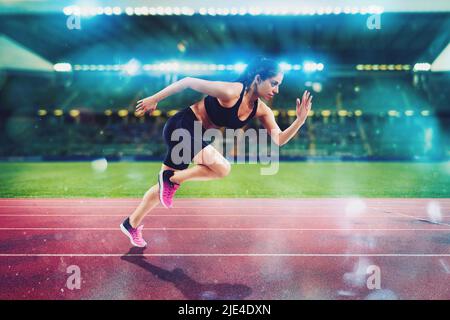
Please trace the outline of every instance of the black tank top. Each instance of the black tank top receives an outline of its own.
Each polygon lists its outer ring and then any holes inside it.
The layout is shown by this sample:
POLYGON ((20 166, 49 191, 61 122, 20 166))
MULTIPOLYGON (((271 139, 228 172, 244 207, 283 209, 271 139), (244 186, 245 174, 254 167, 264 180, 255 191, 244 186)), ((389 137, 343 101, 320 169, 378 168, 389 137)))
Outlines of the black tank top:
POLYGON ((221 127, 225 127, 234 129, 241 128, 247 124, 255 115, 257 110, 258 104, 258 100, 255 101, 252 111, 248 118, 242 121, 238 118, 238 113, 239 107, 242 101, 245 90, 245 85, 244 85, 241 93, 239 99, 234 106, 230 108, 226 108, 221 106, 217 98, 207 95, 204 100, 205 108, 209 118, 216 126, 221 127))

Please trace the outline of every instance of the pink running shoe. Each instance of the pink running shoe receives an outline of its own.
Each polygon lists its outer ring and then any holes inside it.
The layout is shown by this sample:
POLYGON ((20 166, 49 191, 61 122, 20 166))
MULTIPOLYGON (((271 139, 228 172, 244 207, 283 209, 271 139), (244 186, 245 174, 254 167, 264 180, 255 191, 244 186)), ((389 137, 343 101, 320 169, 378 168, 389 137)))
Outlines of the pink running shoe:
POLYGON ((172 182, 170 181, 170 177, 172 177, 174 173, 174 171, 170 170, 164 170, 159 173, 158 181, 159 185, 159 193, 160 201, 164 207, 169 208, 173 207, 173 198, 176 192, 180 185, 172 182))
POLYGON ((144 226, 142 225, 136 228, 132 227, 129 222, 129 218, 127 218, 120 226, 120 228, 123 233, 128 236, 132 245, 138 247, 146 247, 147 245, 146 241, 143 239, 142 234, 142 230, 144 226))

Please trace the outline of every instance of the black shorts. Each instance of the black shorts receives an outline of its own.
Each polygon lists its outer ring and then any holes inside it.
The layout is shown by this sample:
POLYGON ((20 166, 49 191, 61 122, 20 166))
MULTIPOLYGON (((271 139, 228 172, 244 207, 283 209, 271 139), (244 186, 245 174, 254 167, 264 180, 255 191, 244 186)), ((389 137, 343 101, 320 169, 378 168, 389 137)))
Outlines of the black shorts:
POLYGON ((197 153, 210 144, 210 142, 203 140, 203 135, 205 131, 201 124, 190 107, 189 107, 178 112, 167 121, 163 129, 163 137, 167 147, 167 152, 163 163, 168 166, 175 169, 180 170, 186 169, 197 153), (172 135, 176 129, 184 129, 187 131, 177 131, 182 133, 182 136, 176 134, 172 135), (197 121, 197 132, 194 132, 194 122, 197 121))

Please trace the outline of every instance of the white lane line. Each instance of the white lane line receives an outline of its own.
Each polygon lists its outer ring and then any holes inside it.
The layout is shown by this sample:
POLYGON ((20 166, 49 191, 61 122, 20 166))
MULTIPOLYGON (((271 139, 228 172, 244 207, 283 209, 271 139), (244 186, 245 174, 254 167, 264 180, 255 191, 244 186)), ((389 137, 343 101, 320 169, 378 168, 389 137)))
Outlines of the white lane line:
POLYGON ((332 253, 328 254, 300 253, 296 254, 280 253, 275 254, 265 253, 251 253, 247 254, 231 253, 228 254, 224 253, 179 253, 141 254, 74 254, 50 254, 46 253, 38 254, 32 254, 23 253, 19 254, 0 254, 0 257, 121 257, 125 256, 130 257, 141 257, 139 256, 147 257, 450 257, 450 254, 423 254, 417 253, 395 254, 380 253, 378 254, 354 253, 346 253, 340 254, 332 253))
MULTIPOLYGON (((78 204, 70 205, 56 205, 58 206, 50 205, 0 205, 0 208, 62 208, 66 209, 74 207, 77 208, 133 208, 138 207, 139 203, 134 204, 136 205, 101 205, 103 204, 93 205, 78 204)), ((223 210, 230 209, 277 209, 296 210, 291 206, 286 205, 282 206, 249 206, 244 203, 242 205, 236 206, 228 206, 225 204, 221 206, 182 206, 172 207, 171 210, 176 209, 225 209, 223 210)), ((307 209, 323 209, 326 205, 309 205, 301 204, 307 209)), ((154 209, 161 209, 166 210, 168 209, 161 206, 159 206, 154 209)), ((334 205, 333 203, 328 206, 334 205)))
MULTIPOLYGON (((306 218, 321 218, 326 219, 333 218, 337 218, 336 214, 331 216, 321 215, 310 215, 288 214, 149 214, 148 217, 274 217, 281 218, 285 217, 306 218)), ((0 214, 0 218, 3 217, 120 217, 125 218, 126 215, 116 214, 0 214)), ((350 220, 362 219, 389 218, 384 215, 380 216, 365 216, 347 218, 350 220)), ((425 218, 424 216, 419 218, 425 218)))
MULTIPOLYGON (((160 227, 146 228, 144 229, 146 230, 181 231, 450 231, 450 228, 400 228, 350 228, 204 228, 194 227, 190 228, 160 227)), ((25 227, 21 228, 0 228, 0 231, 54 231, 63 230, 86 231, 120 231, 119 228, 99 228, 77 227, 60 227, 50 228, 44 227, 40 228, 25 227)))

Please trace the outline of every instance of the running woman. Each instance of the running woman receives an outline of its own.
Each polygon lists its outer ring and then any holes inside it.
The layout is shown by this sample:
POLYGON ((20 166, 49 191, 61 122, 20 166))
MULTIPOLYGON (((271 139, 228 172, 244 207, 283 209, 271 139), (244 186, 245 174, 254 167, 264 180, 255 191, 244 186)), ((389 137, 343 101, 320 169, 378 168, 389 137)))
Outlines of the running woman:
POLYGON ((145 247, 147 244, 142 235, 143 225, 140 225, 143 219, 159 202, 166 208, 172 208, 174 195, 182 183, 189 180, 207 180, 223 178, 229 174, 231 167, 229 162, 211 145, 203 139, 203 135, 198 137, 194 136, 194 121, 200 121, 203 133, 210 128, 218 128, 223 127, 235 129, 244 127, 252 118, 258 118, 278 146, 284 145, 295 135, 305 122, 312 105, 312 97, 308 91, 304 92, 301 100, 297 98, 296 103, 296 120, 286 129, 282 132, 275 120, 274 112, 260 99, 271 100, 279 91, 279 87, 283 80, 283 73, 276 61, 261 57, 250 63, 237 81, 233 82, 210 81, 189 77, 184 78, 171 84, 154 95, 138 101, 136 108, 138 114, 150 113, 156 109, 158 103, 165 98, 189 88, 204 94, 208 96, 193 105, 177 113, 167 121, 163 129, 163 136, 168 149, 158 177, 158 183, 151 187, 145 194, 140 204, 134 211, 120 226, 123 233, 128 236, 133 246, 145 247), (190 159, 189 163, 173 161, 172 150, 177 144, 183 142, 171 141, 172 132, 181 128, 187 130, 191 137, 190 159), (189 168, 190 161, 196 164, 189 168), (200 146, 196 151, 194 145, 200 146))

